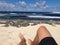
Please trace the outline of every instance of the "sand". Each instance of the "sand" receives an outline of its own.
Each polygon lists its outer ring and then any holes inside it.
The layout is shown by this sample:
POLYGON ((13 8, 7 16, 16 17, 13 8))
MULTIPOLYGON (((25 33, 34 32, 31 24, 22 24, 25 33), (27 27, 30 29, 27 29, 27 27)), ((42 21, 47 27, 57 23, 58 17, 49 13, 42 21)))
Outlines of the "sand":
POLYGON ((60 25, 50 26, 52 25, 46 24, 40 24, 33 26, 21 27, 19 28, 10 26, 8 27, 1 27, 2 25, 0 23, 0 45, 17 45, 20 41, 19 37, 19 33, 22 33, 27 40, 30 39, 32 39, 33 40, 36 34, 36 32, 41 25, 47 26, 46 27, 55 39, 58 44, 59 45, 60 43, 60 25))

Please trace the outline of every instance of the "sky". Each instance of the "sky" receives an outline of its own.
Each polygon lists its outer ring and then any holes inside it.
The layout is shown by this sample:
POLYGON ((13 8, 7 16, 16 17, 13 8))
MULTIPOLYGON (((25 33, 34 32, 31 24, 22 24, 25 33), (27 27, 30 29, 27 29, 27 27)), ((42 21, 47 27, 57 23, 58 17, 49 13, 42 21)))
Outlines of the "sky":
POLYGON ((48 12, 46 11, 51 12, 60 12, 60 0, 0 0, 0 11, 43 11, 48 12))

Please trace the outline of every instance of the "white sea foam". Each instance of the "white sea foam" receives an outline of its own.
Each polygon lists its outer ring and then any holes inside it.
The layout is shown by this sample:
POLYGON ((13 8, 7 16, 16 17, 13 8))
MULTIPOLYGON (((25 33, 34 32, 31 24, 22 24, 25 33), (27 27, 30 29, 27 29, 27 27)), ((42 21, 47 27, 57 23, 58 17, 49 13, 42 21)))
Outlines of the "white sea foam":
POLYGON ((53 12, 51 13, 60 14, 60 12, 53 12))
POLYGON ((60 17, 56 16, 29 16, 27 17, 34 18, 51 18, 54 19, 52 18, 59 19, 60 19, 60 17))

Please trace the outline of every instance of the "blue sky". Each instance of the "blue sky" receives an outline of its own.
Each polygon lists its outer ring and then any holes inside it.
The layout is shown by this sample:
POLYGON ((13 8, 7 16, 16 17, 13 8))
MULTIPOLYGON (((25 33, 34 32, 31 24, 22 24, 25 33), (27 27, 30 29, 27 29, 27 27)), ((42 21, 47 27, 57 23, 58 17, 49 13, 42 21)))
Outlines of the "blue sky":
POLYGON ((0 11, 59 11, 60 13, 60 0, 0 0, 0 11))

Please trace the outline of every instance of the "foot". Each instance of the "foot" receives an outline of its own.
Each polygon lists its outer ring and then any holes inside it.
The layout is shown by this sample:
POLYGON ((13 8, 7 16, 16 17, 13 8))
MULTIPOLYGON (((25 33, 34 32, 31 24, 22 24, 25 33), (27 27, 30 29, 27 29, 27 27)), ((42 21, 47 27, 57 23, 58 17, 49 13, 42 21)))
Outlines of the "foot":
POLYGON ((22 34, 20 32, 19 37, 21 39, 21 43, 20 41, 18 45, 27 45, 26 42, 26 40, 22 34))

